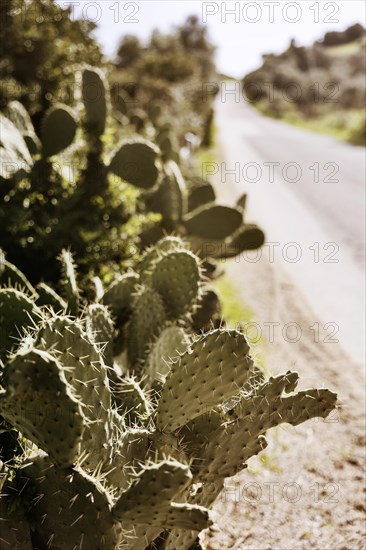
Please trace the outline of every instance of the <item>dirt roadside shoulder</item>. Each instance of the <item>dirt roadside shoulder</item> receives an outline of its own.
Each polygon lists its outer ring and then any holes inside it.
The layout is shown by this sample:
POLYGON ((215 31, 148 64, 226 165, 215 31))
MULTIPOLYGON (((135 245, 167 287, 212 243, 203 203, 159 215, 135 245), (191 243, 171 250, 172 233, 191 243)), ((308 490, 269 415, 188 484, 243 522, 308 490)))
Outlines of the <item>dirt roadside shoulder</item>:
MULTIPOLYGON (((227 487, 217 500, 214 509, 217 514, 216 525, 205 538, 208 550, 230 549, 237 550, 296 550, 300 549, 347 550, 363 548, 365 543, 365 414, 365 396, 360 366, 353 363, 337 342, 329 341, 329 335, 320 329, 317 333, 312 327, 318 321, 298 290, 295 283, 277 262, 272 263, 263 255, 258 262, 250 263, 243 259, 227 261, 224 268, 238 291, 238 296, 244 304, 255 312, 253 320, 266 336, 260 344, 260 352, 265 355, 265 364, 273 374, 291 369, 300 372, 299 388, 326 387, 338 393, 340 406, 336 414, 321 422, 310 421, 296 428, 282 428, 272 431, 269 437, 270 444, 262 460, 251 459, 248 470, 227 481, 227 487), (301 328, 301 336, 295 343, 293 332, 283 333, 284 328, 290 322, 301 328), (271 343, 268 323, 276 323, 271 343)), ((233 204, 236 197, 230 195, 232 190, 226 185, 224 191, 217 186, 218 195, 224 202, 233 204)))

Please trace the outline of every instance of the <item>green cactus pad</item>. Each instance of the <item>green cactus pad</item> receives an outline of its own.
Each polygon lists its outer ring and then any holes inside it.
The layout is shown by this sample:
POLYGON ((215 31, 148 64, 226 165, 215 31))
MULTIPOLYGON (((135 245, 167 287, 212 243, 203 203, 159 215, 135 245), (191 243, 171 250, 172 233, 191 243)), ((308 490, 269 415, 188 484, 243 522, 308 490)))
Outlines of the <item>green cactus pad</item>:
POLYGON ((133 311, 131 316, 127 346, 128 348, 128 358, 131 365, 135 367, 145 359, 149 346, 160 333, 167 321, 167 317, 162 298, 157 292, 147 287, 143 287, 135 298, 133 311))
POLYGON ((143 250, 155 244, 164 237, 165 233, 164 229, 160 224, 156 223, 156 224, 145 227, 139 234, 139 239, 140 249, 143 250))
POLYGON ((78 313, 80 301, 80 293, 77 284, 76 275, 76 271, 72 256, 69 250, 62 250, 59 259, 61 263, 62 271, 62 282, 64 294, 67 305, 68 313, 76 317, 78 313))
POLYGON ((178 166, 174 161, 169 161, 165 167, 165 175, 162 179, 157 190, 146 198, 146 206, 149 211, 157 212, 162 215, 164 227, 168 230, 172 228, 176 223, 180 222, 187 211, 187 192, 185 182, 178 166))
POLYGON ((103 445, 103 442, 109 442, 111 437, 110 412, 112 407, 111 394, 107 370, 101 352, 90 339, 79 324, 67 317, 57 316, 44 323, 37 336, 37 347, 41 347, 55 356, 63 367, 66 378, 82 406, 83 413, 87 420, 87 424, 84 430, 81 445, 81 452, 88 452, 88 459, 84 464, 91 468, 96 467, 101 458, 102 454, 108 452, 107 445, 103 445))
POLYGON ((218 255, 215 257, 226 258, 232 258, 247 250, 253 250, 261 247, 265 241, 265 236, 262 230, 258 226, 246 224, 237 231, 225 242, 223 247, 218 247, 218 255))
POLYGON ((110 391, 107 373, 107 368, 104 363, 100 352, 88 335, 82 328, 80 324, 65 316, 55 316, 44 323, 37 335, 37 344, 47 351, 51 349, 65 369, 65 375, 70 385, 74 387, 75 392, 87 406, 85 413, 91 420, 97 420, 101 411, 108 411, 111 407, 110 391))
POLYGON ((88 68, 83 70, 82 75, 82 96, 86 114, 86 123, 89 131, 98 136, 104 133, 108 109, 107 95, 108 85, 104 74, 101 70, 94 68, 88 68))
MULTIPOLYGON (((297 373, 289 372, 284 375, 278 376, 258 385, 250 394, 243 395, 236 405, 226 413, 221 413, 221 426, 211 431, 206 444, 198 451, 197 445, 195 451, 196 469, 193 465, 193 470, 198 478, 203 481, 212 481, 237 474, 244 466, 245 462, 252 456, 259 453, 267 444, 263 435, 269 429, 283 423, 297 425, 311 418, 320 417, 324 418, 335 408, 337 396, 328 390, 308 390, 286 397, 281 396, 283 392, 288 393, 294 391, 298 378, 297 373)), ((191 425, 191 433, 201 433, 203 425, 202 420, 195 427, 191 425)), ((191 437, 187 430, 186 434, 187 440, 191 437)))
POLYGON ((150 547, 150 544, 155 542, 153 541, 158 538, 161 533, 162 529, 160 526, 156 527, 156 526, 151 527, 144 524, 129 524, 123 523, 124 533, 124 538, 126 545, 126 550, 145 550, 150 547))
POLYGON ((78 468, 70 469, 57 469, 45 458, 39 458, 24 469, 24 474, 29 480, 27 487, 35 496, 29 515, 37 533, 45 545, 60 550, 99 548, 115 550, 121 542, 121 532, 118 526, 114 524, 110 511, 112 502, 100 483, 78 468))
POLYGON ((164 550, 200 550, 201 546, 195 546, 194 544, 197 538, 198 533, 195 531, 190 531, 179 529, 173 529, 169 534, 167 539, 165 543, 164 550))
POLYGON ((42 319, 42 312, 32 301, 27 295, 14 289, 0 289, 0 360, 4 360, 7 354, 12 351, 20 340, 30 328, 34 328, 38 322, 42 319))
POLYGON ((103 303, 111 309, 112 313, 116 320, 117 327, 122 326, 129 318, 132 310, 133 300, 133 296, 137 289, 139 281, 139 277, 136 273, 130 272, 118 277, 106 290, 103 297, 103 303))
POLYGON ((163 527, 166 523, 170 510, 170 506, 173 499, 181 493, 182 493, 192 480, 192 476, 188 467, 174 460, 168 460, 146 466, 136 477, 132 484, 125 493, 123 493, 114 506, 113 511, 114 517, 122 522, 129 522, 136 524, 159 525, 163 527))
POLYGON ((156 183, 158 175, 158 169, 156 163, 159 151, 154 144, 141 138, 125 141, 120 144, 112 159, 109 167, 112 172, 127 182, 140 188, 145 189, 151 188, 156 183))
POLYGON ((145 462, 151 447, 151 432, 145 429, 137 428, 128 428, 120 432, 118 438, 118 442, 115 453, 112 458, 112 466, 110 475, 108 475, 108 481, 112 482, 114 486, 118 488, 119 494, 127 490, 135 476, 137 471, 141 470, 141 465, 145 462))
POLYGON ((188 337, 183 328, 172 325, 164 329, 152 345, 149 351, 144 373, 147 377, 150 387, 153 386, 156 381, 162 382, 170 371, 170 362, 179 355, 187 350, 190 342, 188 337))
POLYGON ((222 310, 220 298, 216 291, 214 289, 206 287, 202 293, 197 304, 197 308, 192 317, 192 328, 196 331, 207 331, 218 326, 220 326, 222 318, 222 310))
POLYGON ((207 509, 201 506, 187 503, 171 503, 166 521, 163 525, 169 528, 177 528, 189 530, 193 530, 198 532, 209 527, 212 523, 209 517, 209 513, 207 509))
POLYGON ((2 382, 5 391, 0 400, 0 412, 10 422, 26 437, 32 441, 49 455, 53 462, 63 467, 70 466, 75 461, 78 451, 84 426, 84 421, 79 402, 74 396, 63 371, 62 367, 56 359, 47 353, 33 349, 18 353, 5 367, 2 382))
POLYGON ((192 311, 199 297, 200 283, 201 273, 198 258, 193 254, 186 250, 182 250, 165 254, 161 259, 156 262, 152 269, 151 280, 151 285, 162 297, 168 314, 171 319, 177 319, 192 311))
POLYGON ((0 534, 0 539, 1 547, 5 550, 33 550, 30 526, 28 522, 20 510, 9 512, 7 499, 2 495, 0 498, 0 523, 1 527, 0 534))
POLYGON ((172 432, 238 393, 242 385, 246 383, 249 378, 253 363, 249 353, 249 347, 243 334, 237 331, 214 330, 197 339, 191 346, 189 351, 183 354, 171 367, 171 371, 167 378, 166 383, 162 391, 157 411, 156 422, 158 428, 168 432, 172 432))
POLYGON ((58 106, 52 108, 45 116, 42 122, 41 133, 42 153, 43 157, 48 158, 60 152, 70 146, 74 139, 76 134, 77 124, 70 109, 65 106, 58 106))
POLYGON ((201 184, 193 187, 190 191, 188 199, 188 208, 189 212, 215 201, 216 197, 214 189, 212 185, 207 182, 201 184))
POLYGON ((93 304, 87 307, 86 322, 87 332, 91 341, 93 341, 101 349, 105 364, 109 367, 113 366, 113 347, 114 325, 107 307, 100 304, 93 304))
POLYGON ((183 223, 185 228, 189 234, 207 240, 219 240, 227 238, 241 226, 242 222, 242 213, 239 209, 218 205, 207 205, 195 210, 186 216, 183 223))
POLYGON ((50 307, 57 313, 65 313, 67 309, 67 304, 63 298, 56 293, 50 286, 44 283, 39 283, 36 288, 38 296, 36 302, 39 307, 46 306, 50 307))
POLYGON ((120 382, 114 386, 113 391, 114 397, 121 415, 125 418, 127 425, 132 426, 136 424, 143 419, 148 417, 152 413, 152 408, 150 402, 137 380, 132 377, 127 377, 120 380, 120 382))
POLYGON ((151 274, 153 267, 157 260, 161 259, 165 253, 183 250, 187 250, 187 245, 180 237, 168 236, 161 239, 153 246, 152 246, 145 251, 139 263, 139 270, 142 283, 150 283, 151 279, 151 274))

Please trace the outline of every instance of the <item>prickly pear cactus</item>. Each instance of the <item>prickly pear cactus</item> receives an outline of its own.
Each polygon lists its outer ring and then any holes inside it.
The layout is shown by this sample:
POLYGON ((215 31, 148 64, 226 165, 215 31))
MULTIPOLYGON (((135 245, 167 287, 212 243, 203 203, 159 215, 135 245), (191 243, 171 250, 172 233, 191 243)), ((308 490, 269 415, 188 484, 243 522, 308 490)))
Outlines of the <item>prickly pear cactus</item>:
MULTIPOLYGON (((190 550, 200 531, 212 524, 210 508, 223 486, 225 478, 236 474, 244 468, 248 459, 266 447, 266 431, 284 422, 295 426, 313 417, 325 418, 336 405, 336 395, 327 389, 311 389, 295 393, 298 376, 294 371, 267 379, 251 357, 249 345, 241 331, 218 328, 196 335, 193 330, 191 313, 200 294, 202 278, 199 260, 179 238, 165 238, 145 254, 129 282, 129 292, 120 278, 104 293, 99 293, 105 303, 88 304, 73 317, 57 313, 48 305, 37 307, 33 302, 37 297, 24 295, 11 288, 0 290, 4 303, 16 298, 13 317, 19 316, 25 337, 3 354, 4 368, 1 375, 0 413, 23 437, 24 453, 4 469, 0 503, 6 522, 2 539, 14 548, 14 523, 27 549, 31 525, 32 539, 39 546, 64 550, 87 548, 141 550, 153 548, 156 540, 163 550, 190 550), (115 340, 123 334, 123 352, 115 356, 115 340), (24 328, 28 311, 35 316, 24 328)), ((72 287, 70 273, 68 287, 73 298, 72 287)))

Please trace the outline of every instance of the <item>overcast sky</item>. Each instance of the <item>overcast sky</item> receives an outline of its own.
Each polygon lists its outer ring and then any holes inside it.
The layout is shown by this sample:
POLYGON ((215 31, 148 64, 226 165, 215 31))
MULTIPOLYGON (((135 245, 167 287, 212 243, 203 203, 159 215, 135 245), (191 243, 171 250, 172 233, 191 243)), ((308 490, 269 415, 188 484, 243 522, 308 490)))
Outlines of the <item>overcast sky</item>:
POLYGON ((299 44, 308 45, 331 30, 342 30, 355 22, 366 23, 366 3, 362 0, 343 0, 335 2, 307 0, 292 2, 286 0, 209 2, 197 0, 135 0, 100 0, 96 1, 82 0, 57 0, 62 7, 73 3, 75 16, 94 21, 98 26, 96 35, 108 56, 113 57, 119 41, 124 34, 136 34, 143 40, 147 39, 153 29, 158 28, 163 31, 168 31, 171 27, 182 23, 188 15, 195 14, 208 26, 210 38, 217 47, 216 59, 218 68, 221 72, 240 78, 246 73, 260 65, 262 53, 280 52, 288 46, 290 40, 293 36, 299 44))

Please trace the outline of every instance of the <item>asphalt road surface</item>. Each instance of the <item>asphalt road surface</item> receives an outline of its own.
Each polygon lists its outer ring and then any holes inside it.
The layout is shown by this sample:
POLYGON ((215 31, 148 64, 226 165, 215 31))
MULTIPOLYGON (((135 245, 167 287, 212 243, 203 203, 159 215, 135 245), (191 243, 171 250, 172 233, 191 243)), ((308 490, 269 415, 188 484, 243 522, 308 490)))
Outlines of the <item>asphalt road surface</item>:
MULTIPOLYGON (((273 263, 280 262, 314 311, 314 321, 326 326, 330 341, 337 339, 351 358, 360 364, 364 363, 365 355, 365 185, 366 156, 364 148, 350 145, 333 138, 302 130, 261 115, 243 100, 218 97, 216 108, 216 121, 218 128, 218 143, 222 160, 215 166, 208 164, 203 167, 203 176, 213 173, 225 196, 225 186, 233 188, 238 196, 243 192, 248 192, 247 219, 258 223, 266 231, 267 243, 260 253, 268 255, 273 263)), ((238 258, 246 268, 255 258, 255 253, 238 258)))

